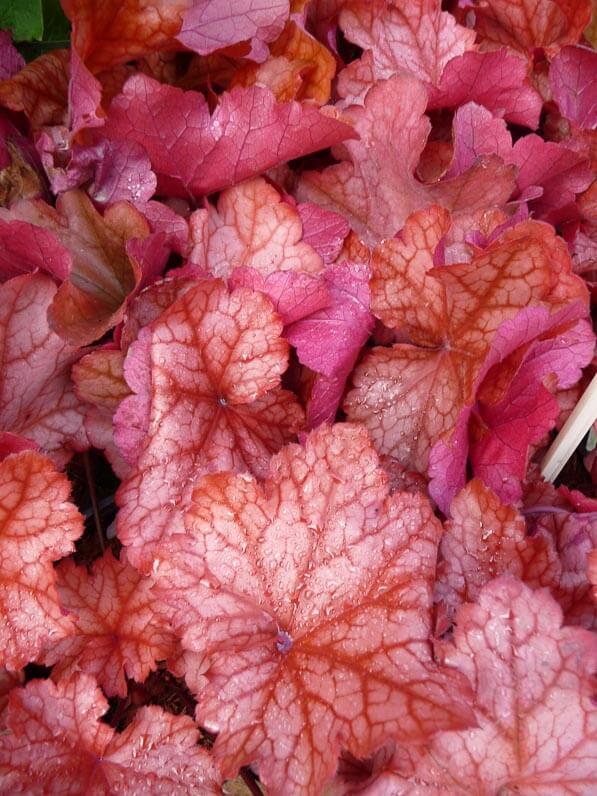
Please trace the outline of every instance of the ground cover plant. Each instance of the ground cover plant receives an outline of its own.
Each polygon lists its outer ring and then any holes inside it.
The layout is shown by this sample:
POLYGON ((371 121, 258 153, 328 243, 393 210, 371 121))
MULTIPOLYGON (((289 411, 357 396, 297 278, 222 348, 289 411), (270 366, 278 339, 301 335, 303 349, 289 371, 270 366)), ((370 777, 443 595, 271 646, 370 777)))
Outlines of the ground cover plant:
POLYGON ((60 0, 6 4, 0 16, 0 205, 0 794, 169 794, 446 796, 589 796, 597 789, 597 428, 589 431, 554 484, 543 480, 540 462, 596 372, 594 317, 597 280, 597 37, 590 0, 237 0, 60 0))

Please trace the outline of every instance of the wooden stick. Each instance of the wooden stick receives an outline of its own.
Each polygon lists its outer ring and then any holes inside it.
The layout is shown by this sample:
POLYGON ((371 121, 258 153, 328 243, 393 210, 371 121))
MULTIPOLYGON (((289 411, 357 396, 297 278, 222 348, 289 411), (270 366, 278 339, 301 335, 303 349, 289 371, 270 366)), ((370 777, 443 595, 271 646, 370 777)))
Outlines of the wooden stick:
POLYGON ((553 482, 557 477, 583 438, 597 418, 597 375, 595 375, 569 417, 553 442, 543 460, 541 470, 544 479, 549 482, 553 482))

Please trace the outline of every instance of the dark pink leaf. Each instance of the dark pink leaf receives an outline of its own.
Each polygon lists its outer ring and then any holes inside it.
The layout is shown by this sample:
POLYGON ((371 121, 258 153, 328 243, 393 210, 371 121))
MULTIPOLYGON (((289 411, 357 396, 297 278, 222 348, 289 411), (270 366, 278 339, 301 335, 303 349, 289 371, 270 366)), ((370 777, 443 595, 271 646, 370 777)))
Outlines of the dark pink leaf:
POLYGON ((74 393, 70 374, 71 366, 79 357, 79 350, 69 345, 48 327, 47 314, 57 292, 54 282, 45 274, 28 274, 10 280, 0 287, 0 428, 25 437, 35 442, 60 465, 65 464, 75 450, 84 450, 88 445, 83 425, 84 407, 74 393))
POLYGON ((272 793, 316 795, 335 769, 340 745, 364 756, 391 737, 420 742, 443 727, 456 728, 469 722, 466 682, 434 664, 429 643, 431 586, 434 578, 436 549, 441 530, 427 501, 421 495, 389 494, 388 485, 365 431, 345 423, 312 432, 304 447, 291 444, 272 459, 269 477, 263 489, 253 478, 224 473, 204 477, 195 490, 186 521, 186 534, 175 537, 162 550, 157 569, 158 591, 172 608, 169 613, 187 649, 203 652, 209 662, 206 687, 198 695, 197 721, 218 733, 213 752, 228 777, 245 763, 258 762, 261 779, 272 793))
POLYGON ((21 452, 25 450, 38 450, 38 445, 34 442, 26 438, 10 433, 11 432, 0 431, 0 462, 5 459, 9 454, 21 452))
POLYGON ((265 474, 269 457, 300 429, 304 414, 292 394, 278 387, 288 356, 288 344, 281 338, 282 324, 266 296, 239 287, 230 294, 220 280, 201 280, 144 330, 129 351, 125 364, 125 375, 134 395, 122 401, 116 417, 117 441, 124 441, 123 451, 135 468, 118 492, 118 536, 126 546, 131 562, 146 571, 152 567, 158 542, 182 528, 182 514, 196 479, 206 472, 228 469, 265 474))
POLYGON ((457 107, 467 102, 473 102, 486 108, 496 117, 502 117, 512 123, 535 129, 538 125, 542 104, 542 97, 532 86, 529 79, 527 60, 507 49, 502 49, 492 52, 467 52, 450 60, 444 70, 438 87, 430 89, 429 108, 457 107))
POLYGON ((498 155, 505 161, 512 151, 512 139, 504 120, 493 116, 487 109, 472 102, 460 106, 454 116, 452 133, 454 149, 453 158, 449 169, 446 173, 446 177, 453 177, 463 173, 473 166, 479 156, 493 154, 498 155))
POLYGON ((25 67, 25 60, 12 43, 12 38, 10 32, 5 30, 0 30, 0 80, 8 79, 25 67))
POLYGON ((580 46, 564 47, 551 63, 549 74, 549 83, 553 98, 557 102, 562 115, 582 128, 589 130, 597 128, 597 85, 595 79, 595 75, 597 71, 597 53, 591 48, 580 46))
POLYGON ((311 200, 324 207, 344 214, 355 231, 369 244, 392 237, 400 230, 411 213, 432 204, 441 205, 452 212, 454 228, 463 232, 476 227, 474 219, 492 207, 501 205, 509 198, 514 184, 513 170, 495 156, 483 157, 468 171, 457 177, 426 185, 417 180, 414 174, 431 128, 430 120, 425 116, 427 96, 424 86, 413 77, 401 75, 379 83, 369 90, 363 107, 353 106, 347 111, 360 137, 360 141, 349 141, 339 150, 344 162, 329 167, 322 172, 306 172, 299 183, 298 194, 300 199, 311 200))
POLYGON ((546 590, 535 592, 513 578, 501 578, 484 587, 477 605, 464 605, 458 613, 454 647, 447 645, 441 659, 463 673, 475 684, 477 727, 471 730, 438 733, 423 750, 399 750, 388 770, 366 793, 429 796, 439 793, 495 794, 508 792, 530 794, 588 794, 592 792, 597 761, 597 715, 594 704, 594 673, 597 662, 597 641, 594 635, 578 628, 562 627, 562 612, 546 590))
POLYGON ((177 88, 160 84, 144 75, 139 74, 129 78, 120 94, 112 102, 105 130, 107 135, 115 139, 135 141, 145 148, 163 191, 184 197, 211 193, 258 174, 272 166, 311 152, 331 146, 355 135, 350 127, 310 106, 302 106, 295 102, 278 103, 270 91, 262 87, 238 88, 224 94, 212 115, 202 95, 196 92, 184 92, 177 88))
POLYGON ((324 276, 324 282, 331 300, 328 306, 292 324, 285 329, 285 336, 296 349, 299 361, 317 373, 308 405, 308 425, 314 427, 324 421, 333 421, 349 375, 365 342, 373 330, 373 317, 370 310, 369 269, 365 264, 344 262, 329 267, 324 276))
POLYGON ((303 227, 303 242, 308 243, 322 258, 325 264, 329 264, 335 261, 350 230, 349 224, 342 215, 318 206, 310 202, 306 202, 298 205, 297 209, 299 213, 303 227))
POLYGON ((80 671, 93 675, 108 696, 127 696, 126 676, 141 683, 156 666, 156 661, 168 659, 175 651, 175 639, 168 622, 157 610, 156 596, 151 592, 152 580, 131 567, 124 559, 118 562, 109 549, 101 559, 95 561, 90 572, 83 566, 76 566, 72 560, 63 561, 57 569, 57 587, 61 607, 71 615, 74 625, 73 632, 67 638, 48 645, 42 659, 46 665, 54 665, 52 675, 55 681, 80 671))
POLYGON ((185 46, 201 55, 205 55, 241 42, 250 42, 250 49, 246 56, 259 62, 264 61, 269 55, 267 43, 273 41, 281 33, 289 14, 289 0, 268 0, 267 4, 258 0, 195 0, 190 8, 184 13, 182 27, 176 38, 185 46))
POLYGON ((83 782, 89 793, 115 793, 132 796, 141 792, 184 796, 194 789, 203 794, 220 794, 219 776, 208 752, 197 744, 198 732, 190 717, 173 715, 155 706, 141 708, 124 731, 120 734, 99 719, 108 710, 108 703, 92 676, 80 673, 55 684, 49 680, 34 680, 24 688, 13 690, 10 696, 7 719, 8 730, 0 738, 0 775, 7 792, 54 793, 77 794, 83 782), (40 787, 31 791, 32 782, 40 787))
POLYGON ((534 134, 518 139, 506 161, 518 167, 516 182, 518 192, 522 194, 531 187, 539 187, 543 189, 540 197, 530 202, 529 206, 537 217, 549 219, 551 213, 574 202, 577 194, 582 192, 591 184, 593 177, 588 160, 564 144, 545 140, 534 134))
POLYGON ((33 272, 39 269, 49 274, 61 283, 68 278, 72 265, 71 256, 66 248, 56 237, 52 232, 24 221, 12 220, 0 217, 0 281, 25 273, 33 272))
POLYGON ((72 632, 73 622, 62 613, 56 589, 56 576, 52 562, 72 552, 75 540, 83 534, 83 518, 75 506, 69 500, 71 487, 67 477, 58 472, 47 457, 30 450, 8 456, 0 464, 0 665, 16 670, 35 659, 47 644, 72 632))

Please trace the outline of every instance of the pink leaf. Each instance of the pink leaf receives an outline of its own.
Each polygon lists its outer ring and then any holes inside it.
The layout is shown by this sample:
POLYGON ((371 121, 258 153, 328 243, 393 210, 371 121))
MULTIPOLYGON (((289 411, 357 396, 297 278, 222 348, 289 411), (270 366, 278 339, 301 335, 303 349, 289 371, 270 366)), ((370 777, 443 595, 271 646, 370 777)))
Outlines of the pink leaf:
POLYGON ((310 202, 306 202, 298 205, 297 209, 299 213, 303 227, 303 241, 311 245, 322 258, 325 264, 329 264, 335 261, 350 230, 349 224, 342 215, 318 206, 310 202))
POLYGON ((292 393, 279 389, 280 376, 287 366, 288 344, 281 338, 282 326, 267 297, 242 288, 229 292, 219 280, 203 280, 185 293, 150 326, 144 329, 125 361, 125 375, 135 395, 123 401, 117 413, 140 418, 135 467, 130 477, 123 482, 118 494, 118 536, 127 547, 130 562, 146 571, 152 566, 156 547, 162 538, 182 529, 182 513, 196 479, 206 472, 227 469, 265 474, 270 455, 281 447, 302 426, 303 414, 292 393))
POLYGON ((446 176, 451 177, 461 174, 473 166, 479 156, 493 154, 500 156, 503 160, 507 160, 512 150, 512 139, 505 122, 501 119, 495 117, 483 107, 471 102, 458 108, 454 116, 453 125, 453 133, 454 153, 452 162, 446 176))
POLYGON ((518 167, 516 183, 519 194, 532 187, 538 186, 543 189, 540 197, 531 201, 529 206, 537 217, 549 219, 550 213, 574 202, 577 194, 585 190, 592 183, 593 177, 588 160, 564 144, 545 141, 535 134, 518 139, 506 161, 518 167))
POLYGON ((232 287, 244 287, 264 293, 271 301, 276 312, 282 320, 285 326, 291 325, 331 305, 332 300, 324 278, 306 273, 291 271, 280 271, 264 276, 252 268, 237 268, 232 273, 229 282, 232 287))
POLYGON ((502 117, 507 121, 534 129, 538 126, 543 99, 530 83, 526 59, 520 57, 513 52, 504 48, 493 52, 467 52, 450 60, 444 70, 438 87, 430 89, 429 108, 457 107, 467 102, 473 102, 486 108, 495 116, 502 117))
POLYGON ((477 605, 463 605, 458 614, 454 649, 447 646, 442 659, 466 675, 476 686, 476 712, 479 727, 467 731, 440 732, 407 768, 405 758, 395 757, 396 770, 378 783, 387 790, 369 790, 365 793, 433 794, 441 791, 454 792, 454 786, 463 793, 494 794, 507 791, 534 794, 591 793, 597 759, 597 714, 593 705, 591 679, 597 663, 597 643, 595 636, 577 628, 561 627, 562 612, 546 591, 533 592, 513 578, 502 578, 483 588, 477 605))
POLYGON ((41 274, 30 274, 11 279, 0 287, 0 405, 0 427, 34 441, 60 465, 67 462, 73 450, 84 450, 88 444, 83 426, 84 408, 74 393, 70 375, 71 365, 79 358, 79 351, 66 343, 48 327, 47 314, 57 292, 56 286, 48 276, 41 274))
POLYGON ((554 100, 558 103, 561 114, 571 121, 588 130, 595 129, 597 125, 597 88, 594 75, 597 71, 597 53, 587 47, 575 46, 563 48, 551 63, 549 74, 549 83, 554 100))
POLYGON ((262 87, 238 88, 224 94, 212 116, 202 95, 158 83, 144 75, 138 74, 128 79, 121 94, 113 100, 105 129, 106 134, 114 139, 135 141, 145 148, 163 191, 183 196, 211 193, 258 174, 270 167, 299 156, 328 147, 355 135, 350 127, 310 106, 302 106, 295 102, 278 103, 270 91, 262 87))
POLYGON ((34 680, 24 688, 14 690, 10 695, 7 721, 8 729, 0 738, 0 774, 7 792, 80 793, 81 783, 92 793, 112 793, 131 794, 143 792, 184 796, 194 789, 206 794, 220 794, 219 777, 207 751, 197 745, 198 733, 190 717, 173 715, 153 706, 140 709, 123 733, 116 733, 109 725, 98 720, 108 708, 108 703, 91 676, 81 673, 55 684, 49 680, 34 680), (30 791, 32 783, 39 784, 39 790, 30 791))
POLYGON ((68 279, 72 264, 71 256, 65 246, 49 231, 24 221, 4 219, 0 217, 0 279, 3 281, 19 274, 33 272, 39 269, 46 272, 61 282, 68 279))
POLYGON ((425 88, 418 80, 406 75, 400 75, 375 85, 369 90, 363 107, 353 106, 348 112, 360 137, 359 141, 349 141, 340 149, 344 161, 321 172, 306 172, 299 183, 298 196, 344 214, 355 231, 369 244, 392 237, 400 230, 411 213, 432 204, 439 204, 452 212, 455 227, 468 230, 474 218, 490 207, 504 203, 511 194, 513 183, 512 170, 495 157, 482 158, 470 169, 460 176, 428 185, 422 184, 413 176, 430 131, 430 121, 425 115, 427 100, 425 88))
POLYGON ((83 519, 74 505, 69 501, 70 485, 67 477, 57 472, 49 459, 35 451, 24 451, 7 457, 0 465, 0 640, 1 644, 0 665, 15 670, 34 660, 43 648, 55 638, 68 635, 72 630, 72 622, 64 616, 61 610, 56 589, 56 577, 52 562, 70 553, 74 548, 73 542, 83 533, 83 519))
POLYGON ((175 537, 162 551, 157 573, 160 593, 171 605, 174 624, 183 634, 183 647, 204 652, 209 661, 206 687, 199 695, 198 722, 219 733, 213 750, 226 775, 232 775, 240 765, 258 760, 261 779, 272 792, 317 795, 334 770, 340 745, 365 755, 390 737, 421 741, 441 727, 455 728, 469 723, 466 682, 434 664, 429 646, 431 585, 434 577, 436 548, 441 530, 427 501, 419 495, 388 494, 387 482, 364 430, 345 424, 312 432, 304 447, 289 446, 273 459, 264 490, 253 478, 222 473, 204 478, 196 488, 186 522, 187 535, 175 537))
POLYGON ((247 56, 259 62, 264 61, 269 55, 267 43, 273 41, 281 33, 289 14, 289 0, 270 0, 265 4, 256 0, 195 0, 190 8, 184 13, 182 26, 177 38, 182 44, 201 55, 207 55, 219 49, 226 48, 239 42, 250 41, 250 49, 247 56))
POLYGON ((103 557, 95 562, 90 572, 68 560, 61 563, 57 570, 57 587, 61 606, 73 617, 74 629, 68 638, 49 645, 43 657, 45 665, 55 665, 52 674, 56 680, 79 671, 94 675, 108 696, 127 696, 126 676, 142 683, 160 660, 164 660, 174 653, 176 639, 170 630, 166 619, 161 617, 157 610, 156 597, 151 593, 152 580, 141 575, 124 560, 117 561, 109 549, 103 557))
POLYGON ((105 206, 121 201, 128 201, 137 206, 143 212, 144 203, 148 202, 156 191, 157 178, 151 169, 151 165, 145 149, 139 144, 129 141, 107 142, 94 172, 93 182, 88 192, 97 204, 105 206))
POLYGON ((69 115, 69 124, 71 135, 75 135, 85 128, 95 127, 104 125, 104 118, 98 116, 97 112, 101 102, 102 88, 100 83, 87 68, 75 48, 70 48, 70 71, 68 97, 69 115))

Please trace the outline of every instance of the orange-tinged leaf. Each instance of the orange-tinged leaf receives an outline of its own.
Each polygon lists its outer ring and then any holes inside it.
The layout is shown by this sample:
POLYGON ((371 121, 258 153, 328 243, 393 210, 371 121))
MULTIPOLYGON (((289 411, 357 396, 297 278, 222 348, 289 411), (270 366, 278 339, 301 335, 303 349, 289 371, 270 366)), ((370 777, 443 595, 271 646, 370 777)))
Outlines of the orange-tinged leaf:
POLYGON ((77 395, 84 401, 98 407, 114 410, 124 398, 131 394, 126 382, 123 369, 124 355, 120 349, 112 348, 100 348, 84 356, 72 367, 72 377, 77 395))
POLYGON ((272 794, 320 794, 323 783, 333 774, 341 745, 358 755, 366 755, 390 737, 422 741, 442 727, 453 728, 468 724, 467 682, 434 664, 429 643, 431 586, 434 578, 436 549, 441 530, 428 502, 421 495, 389 494, 388 482, 364 430, 346 423, 313 431, 303 447, 290 445, 273 458, 264 488, 248 476, 221 473, 205 477, 196 487, 186 520, 186 534, 174 537, 160 551, 156 588, 172 607, 173 624, 183 633, 183 648, 204 652, 209 665, 205 673, 207 685, 198 695, 197 721, 218 733, 213 752, 226 775, 233 775, 240 765, 257 760, 262 781, 272 794))
MULTIPOLYGON (((433 250, 424 251, 423 236, 419 252, 419 279, 424 276, 423 298, 416 313, 405 314, 400 291, 385 292, 380 306, 382 319, 387 326, 401 328, 405 326, 414 344, 397 344, 390 348, 377 348, 365 356, 353 374, 354 389, 348 394, 344 406, 350 420, 365 423, 379 452, 395 456, 403 466, 425 472, 431 448, 441 435, 452 430, 460 410, 473 402, 475 383, 500 324, 527 307, 545 305, 552 311, 585 295, 581 281, 572 274, 568 254, 565 261, 551 226, 536 222, 525 222, 506 233, 467 264, 439 267, 423 273, 424 266, 430 263, 433 250)), ((373 267, 392 284, 407 282, 414 270, 409 259, 412 246, 409 238, 417 228, 412 219, 403 238, 381 246, 384 260, 373 258, 373 267)), ((432 246, 437 240, 437 234, 430 242, 432 246)))
POLYGON ((47 125, 65 124, 68 101, 69 69, 69 50, 55 50, 41 56, 30 63, 10 79, 0 82, 0 103, 11 110, 24 112, 34 129, 47 125))
POLYGON ((25 451, 6 457, 0 466, 0 665, 15 671, 34 659, 52 639, 67 636, 72 630, 72 622, 61 613, 56 586, 56 577, 52 562, 70 553, 74 548, 73 542, 83 533, 83 519, 76 507, 69 501, 70 485, 66 476, 58 472, 48 458, 34 451, 25 451))
POLYGON ((229 293, 220 280, 202 280, 185 293, 150 326, 142 330, 136 343, 131 346, 125 362, 125 377, 135 394, 123 401, 116 415, 117 442, 134 469, 118 490, 118 536, 127 547, 130 562, 145 570, 152 568, 157 543, 164 537, 182 529, 182 513, 196 479, 204 473, 225 469, 252 472, 260 476, 266 474, 269 457, 294 435, 303 423, 303 412, 291 392, 279 389, 280 377, 287 365, 288 345, 281 335, 283 326, 266 296, 241 287, 229 293))
POLYGON ((70 343, 77 345, 85 345, 98 339, 122 318, 128 296, 135 290, 141 279, 140 268, 127 252, 127 242, 133 239, 144 239, 149 233, 149 226, 142 214, 127 202, 118 202, 109 207, 102 216, 95 208, 88 196, 82 190, 71 190, 60 195, 55 209, 42 201, 20 202, 10 213, 15 217, 51 230, 71 254, 72 266, 69 279, 60 287, 49 311, 49 320, 54 330, 70 343))
POLYGON ((557 53, 562 46, 578 43, 584 29, 591 19, 592 7, 591 0, 519 0, 515 3, 504 0, 485 0, 481 3, 476 0, 474 6, 475 28, 482 39, 486 39, 491 45, 504 44, 530 54, 537 48, 544 48, 553 53, 557 53))
POLYGON ((220 793, 219 776, 208 752, 197 744, 198 731, 189 717, 173 715, 155 706, 141 708, 124 731, 119 734, 99 719, 108 710, 108 703, 92 676, 79 673, 56 684, 49 680, 34 680, 24 688, 14 690, 10 696, 7 720, 8 730, 0 736, 0 775, 6 793, 58 793, 76 796, 82 792, 82 785, 89 794, 117 794, 130 795, 144 793, 184 796, 192 791, 206 796, 220 793))
POLYGON ((72 42, 87 65, 93 72, 154 52, 169 49, 182 49, 174 37, 180 30, 183 12, 192 5, 191 0, 159 0, 149 3, 144 0, 109 0, 99 3, 88 0, 62 0, 63 9, 73 26, 72 42))
POLYGON ((62 608, 69 612, 75 627, 69 637, 50 645, 43 656, 45 665, 54 665, 52 676, 56 680, 79 671, 94 675, 108 696, 127 696, 126 676, 142 683, 160 660, 165 660, 175 652, 175 638, 168 625, 168 621, 157 610, 156 597, 151 593, 152 580, 142 575, 124 560, 118 561, 108 549, 102 559, 95 561, 90 573, 84 566, 77 566, 70 560, 62 562, 57 570, 57 588, 62 608))
POLYGON ((329 101, 331 90, 331 82, 336 72, 336 63, 330 51, 295 22, 290 20, 278 38, 269 46, 272 57, 285 57, 290 63, 297 62, 303 64, 306 71, 302 78, 300 92, 297 98, 314 101, 321 106, 329 101))

